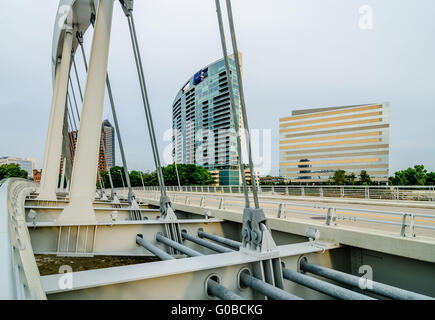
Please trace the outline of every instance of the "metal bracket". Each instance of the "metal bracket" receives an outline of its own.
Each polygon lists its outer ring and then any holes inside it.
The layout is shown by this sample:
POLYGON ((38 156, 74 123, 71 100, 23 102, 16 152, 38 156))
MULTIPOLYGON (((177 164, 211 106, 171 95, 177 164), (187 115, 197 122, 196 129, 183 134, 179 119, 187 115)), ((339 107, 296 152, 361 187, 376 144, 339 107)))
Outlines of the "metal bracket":
POLYGON ((134 1, 132 0, 120 0, 121 5, 124 12, 126 16, 130 16, 134 6, 134 1))
POLYGON ((83 32, 77 31, 76 36, 77 39, 80 46, 83 44, 83 32))
POLYGON ((170 220, 177 220, 177 217, 174 212, 170 198, 167 196, 161 196, 160 201, 160 205, 161 219, 170 220))
POLYGON ((247 252, 252 251, 256 253, 264 254, 268 255, 276 251, 276 245, 274 241, 270 230, 267 224, 266 218, 263 209, 259 208, 245 208, 243 216, 242 237, 242 246, 241 251, 247 252))

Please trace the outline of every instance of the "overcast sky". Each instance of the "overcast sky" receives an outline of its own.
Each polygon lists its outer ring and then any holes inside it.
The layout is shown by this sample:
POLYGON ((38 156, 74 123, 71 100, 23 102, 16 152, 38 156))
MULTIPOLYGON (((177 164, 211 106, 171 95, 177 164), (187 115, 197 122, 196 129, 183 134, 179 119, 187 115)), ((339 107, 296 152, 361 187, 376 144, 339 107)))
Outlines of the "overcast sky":
MULTIPOLYGON (((417 164, 423 164, 430 170, 435 170, 435 0, 381 0, 371 1, 349 0, 233 0, 233 8, 239 47, 243 54, 244 81, 250 128, 271 130, 271 174, 278 174, 279 161, 278 144, 279 117, 290 116, 293 109, 390 102, 390 173, 417 164), (373 9, 373 29, 361 29, 359 25, 361 17, 360 8, 368 4, 373 9)), ((32 0, 10 1, 1 0, 0 18, 0 156, 36 157, 40 169, 42 163, 52 95, 51 58, 52 32, 58 4, 57 0, 36 1, 32 0)), ((163 139, 164 132, 171 128, 171 104, 181 86, 200 68, 222 57, 215 9, 213 0, 136 0, 135 9, 136 24, 159 146, 163 150, 169 143, 163 139)), ((154 170, 144 114, 126 20, 116 0, 110 51, 109 70, 130 170, 154 170)), ((92 33, 89 29, 85 39, 88 57, 92 33)), ((103 118, 112 119, 106 102, 103 118)), ((83 66, 78 58, 78 67, 83 71, 83 66)), ((121 163, 117 150, 117 164, 121 163)))

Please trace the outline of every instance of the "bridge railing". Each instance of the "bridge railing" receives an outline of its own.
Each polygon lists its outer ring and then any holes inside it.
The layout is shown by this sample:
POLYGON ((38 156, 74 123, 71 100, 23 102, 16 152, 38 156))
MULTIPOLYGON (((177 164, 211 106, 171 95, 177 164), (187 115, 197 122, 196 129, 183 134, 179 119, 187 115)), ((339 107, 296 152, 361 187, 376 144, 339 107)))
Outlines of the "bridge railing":
POLYGON ((30 192, 35 191, 36 184, 32 182, 21 179, 12 178, 0 181, 0 286, 0 299, 12 300, 31 299, 47 299, 41 283, 39 275, 39 271, 35 260, 25 217, 25 212, 24 203, 30 192))
MULTIPOLYGON (((260 205, 267 216, 280 219, 289 219, 287 218, 309 220, 314 223, 332 226, 342 225, 366 228, 383 232, 394 233, 402 237, 408 237, 412 238, 418 236, 435 237, 435 215, 415 213, 411 212, 400 212, 364 209, 349 208, 329 205, 307 204, 293 203, 284 199, 279 201, 267 200, 260 198, 260 205)), ((232 197, 228 194, 212 194, 188 192, 168 191, 171 201, 175 204, 181 204, 208 209, 220 209, 229 211, 242 212, 244 207, 244 198, 232 197)), ((136 189, 136 195, 139 199, 160 201, 160 192, 154 192, 154 188, 147 190, 136 189)), ((118 195, 125 196, 126 192, 122 190, 118 190, 118 195)))
MULTIPOLYGON (((435 186, 280 186, 259 186, 259 193, 262 195, 271 195, 305 197, 328 197, 348 199, 363 199, 386 200, 392 200, 399 201, 403 200, 414 201, 426 201, 435 202, 435 186)), ((168 192, 187 192, 210 193, 243 193, 243 188, 237 185, 235 186, 166 186, 168 192)), ((135 187, 136 190, 140 190, 159 191, 158 187, 154 186, 146 186, 144 187, 135 187)), ((249 190, 252 191, 252 186, 248 186, 249 190)))

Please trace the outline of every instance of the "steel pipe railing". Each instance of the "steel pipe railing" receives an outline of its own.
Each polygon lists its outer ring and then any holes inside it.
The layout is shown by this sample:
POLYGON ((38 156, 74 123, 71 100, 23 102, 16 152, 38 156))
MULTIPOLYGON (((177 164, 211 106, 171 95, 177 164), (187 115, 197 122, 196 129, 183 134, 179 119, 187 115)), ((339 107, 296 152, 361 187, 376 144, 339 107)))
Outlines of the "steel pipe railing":
POLYGON ((188 234, 187 232, 182 232, 181 234, 183 238, 190 241, 220 253, 233 252, 233 250, 227 248, 222 246, 199 238, 188 234))
MULTIPOLYGON (((309 263, 302 259, 300 265, 301 270, 326 278, 355 287, 360 287, 360 282, 361 278, 353 275, 338 271, 314 264, 309 263)), ((372 286, 368 286, 364 290, 375 293, 379 295, 393 299, 400 300, 433 300, 434 298, 423 295, 374 281, 371 281, 372 286)))
POLYGON ((160 233, 156 233, 156 240, 165 244, 191 257, 201 256, 204 254, 199 253, 199 252, 189 248, 174 241, 164 236, 160 233))
MULTIPOLYGON (((207 288, 210 293, 215 296, 223 300, 245 300, 244 298, 229 290, 212 279, 208 279, 207 284, 207 288)), ((156 246, 145 240, 139 235, 136 238, 136 243, 142 246, 151 252, 155 255, 162 260, 174 260, 175 258, 156 246)), ((171 242, 172 240, 167 239, 171 242)), ((178 250, 181 251, 183 250, 178 250)))
POLYGON ((283 277, 286 279, 299 284, 305 287, 307 287, 325 294, 329 296, 343 300, 375 300, 375 299, 359 293, 352 291, 330 283, 311 277, 289 269, 283 269, 283 277))
POLYGON ((246 272, 242 272, 240 275, 240 279, 243 284, 264 295, 275 300, 303 300, 303 299, 286 291, 269 284, 256 278, 252 276, 246 272))
POLYGON ((223 300, 245 300, 244 298, 229 290, 212 279, 209 279, 207 283, 207 288, 210 293, 215 296, 223 300))
MULTIPOLYGON (((246 273, 243 272, 240 277, 240 279, 243 283, 245 285, 273 299, 280 300, 301 300, 301 298, 287 292, 279 288, 273 286, 246 273)), ((192 257, 198 256, 202 256, 204 255, 196 251, 178 243, 169 239, 158 233, 156 236, 156 239, 161 242, 192 257)))
POLYGON ((136 242, 139 246, 140 245, 149 251, 162 260, 170 260, 175 259, 175 258, 156 246, 145 240, 141 236, 137 235, 136 238, 136 242))
POLYGON ((222 237, 204 232, 205 231, 198 230, 198 236, 202 238, 207 238, 207 239, 215 241, 233 248, 238 249, 236 250, 240 249, 241 245, 242 245, 241 242, 236 241, 222 237))

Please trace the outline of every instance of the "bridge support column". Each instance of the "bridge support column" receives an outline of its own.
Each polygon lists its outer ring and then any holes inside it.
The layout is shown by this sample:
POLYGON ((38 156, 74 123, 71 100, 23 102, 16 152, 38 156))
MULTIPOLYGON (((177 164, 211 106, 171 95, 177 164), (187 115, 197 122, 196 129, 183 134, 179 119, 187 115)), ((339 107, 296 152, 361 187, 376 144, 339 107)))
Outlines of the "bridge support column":
POLYGON ((85 92, 76 151, 71 182, 70 203, 64 210, 57 222, 61 224, 75 223, 82 224, 96 223, 96 219, 93 204, 96 189, 98 156, 100 141, 103 107, 104 103, 105 85, 107 69, 113 9, 114 0, 106 0, 99 3, 94 32, 88 73, 85 92))
POLYGON ((63 137, 62 132, 63 130, 67 91, 68 87, 69 71, 71 59, 71 55, 73 36, 73 31, 71 27, 67 27, 65 32, 62 56, 59 64, 56 69, 55 83, 54 88, 46 142, 44 156, 44 161, 40 186, 38 200, 46 200, 57 201, 56 194, 59 180, 60 163, 63 137))

